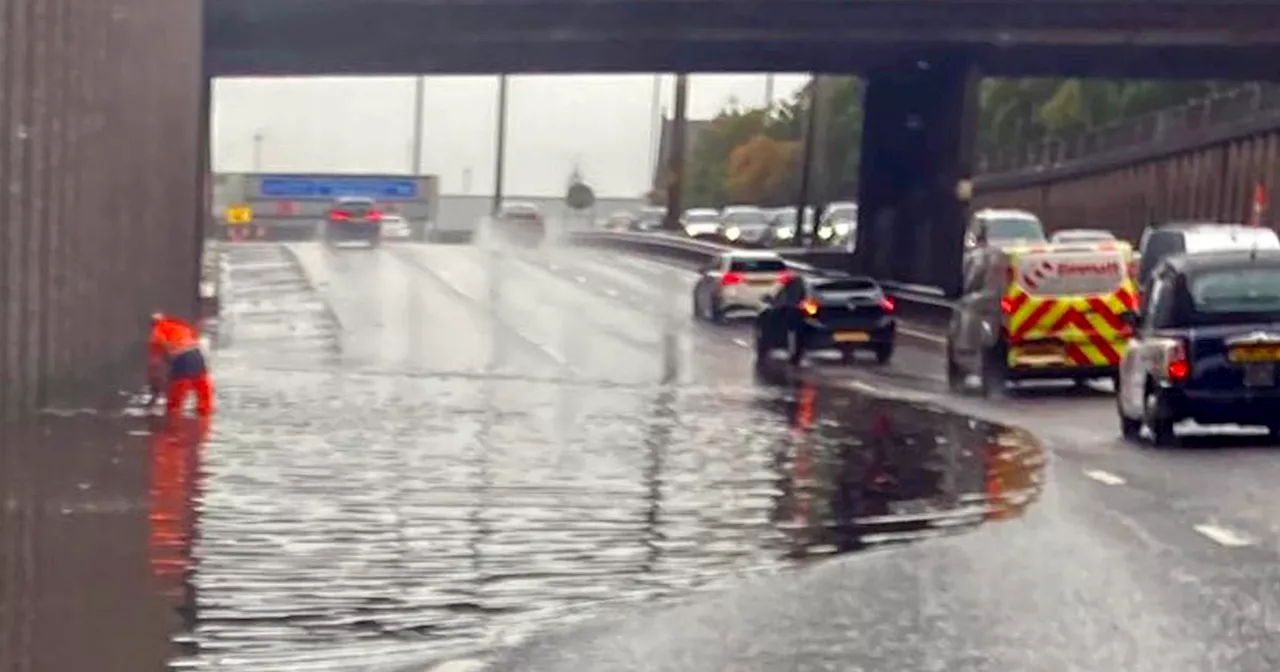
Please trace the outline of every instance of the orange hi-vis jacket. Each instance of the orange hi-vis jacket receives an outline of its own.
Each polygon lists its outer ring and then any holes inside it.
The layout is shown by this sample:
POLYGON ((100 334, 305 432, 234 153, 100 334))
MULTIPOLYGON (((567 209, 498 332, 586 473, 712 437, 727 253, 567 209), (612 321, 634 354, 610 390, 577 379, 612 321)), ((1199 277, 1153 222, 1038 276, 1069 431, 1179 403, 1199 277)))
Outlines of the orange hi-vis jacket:
POLYGON ((180 320, 168 316, 155 322, 152 328, 148 344, 149 350, 153 359, 163 359, 171 362, 182 354, 199 349, 199 336, 195 328, 180 320))

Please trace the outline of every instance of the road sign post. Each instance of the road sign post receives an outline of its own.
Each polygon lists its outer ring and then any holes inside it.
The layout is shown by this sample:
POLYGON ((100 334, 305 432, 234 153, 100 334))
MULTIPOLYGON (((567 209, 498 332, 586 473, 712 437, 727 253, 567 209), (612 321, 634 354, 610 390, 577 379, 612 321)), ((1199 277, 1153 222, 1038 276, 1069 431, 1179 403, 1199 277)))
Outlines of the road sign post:
POLYGON ((581 182, 576 182, 569 187, 565 198, 565 202, 568 207, 576 211, 586 210, 592 207, 595 203, 595 198, 593 190, 587 185, 581 182))

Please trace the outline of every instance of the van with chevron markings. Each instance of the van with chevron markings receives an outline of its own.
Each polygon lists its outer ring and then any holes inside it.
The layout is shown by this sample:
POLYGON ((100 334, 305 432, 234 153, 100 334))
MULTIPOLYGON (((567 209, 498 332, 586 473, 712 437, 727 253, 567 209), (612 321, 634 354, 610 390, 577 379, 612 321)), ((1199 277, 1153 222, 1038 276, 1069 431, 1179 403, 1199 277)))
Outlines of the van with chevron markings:
POLYGON ((1122 316, 1136 307, 1138 292, 1132 273, 1133 249, 1123 240, 1079 243, 1040 243, 980 249, 966 257, 962 293, 947 332, 947 381, 952 390, 966 389, 968 376, 976 375, 983 394, 1003 388, 1007 383, 1032 379, 1070 379, 1082 384, 1092 379, 1113 379, 1131 332, 1122 316))

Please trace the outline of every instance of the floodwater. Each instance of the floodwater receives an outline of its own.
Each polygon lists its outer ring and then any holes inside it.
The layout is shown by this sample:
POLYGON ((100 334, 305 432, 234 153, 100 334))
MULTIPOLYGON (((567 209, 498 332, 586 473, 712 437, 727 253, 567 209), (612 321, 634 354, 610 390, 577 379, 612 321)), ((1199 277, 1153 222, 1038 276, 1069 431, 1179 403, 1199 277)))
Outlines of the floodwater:
MULTIPOLYGON (((476 248, 409 246, 337 251, 304 244, 233 246, 221 318, 211 335, 220 406, 212 423, 139 417, 47 416, 0 437, 0 670, 143 670, 174 666, 219 670, 362 669, 446 658, 459 651, 496 647, 603 608, 685 595, 745 572, 782 571, 832 554, 962 532, 989 521, 1018 516, 1040 493, 1045 457, 1026 432, 952 415, 930 405, 868 396, 775 366, 753 371, 749 354, 652 308, 660 303, 599 293, 587 273, 632 273, 637 292, 657 285, 644 271, 602 266, 567 278, 524 258, 495 261, 476 248)), ((582 270, 590 261, 560 260, 582 270)))

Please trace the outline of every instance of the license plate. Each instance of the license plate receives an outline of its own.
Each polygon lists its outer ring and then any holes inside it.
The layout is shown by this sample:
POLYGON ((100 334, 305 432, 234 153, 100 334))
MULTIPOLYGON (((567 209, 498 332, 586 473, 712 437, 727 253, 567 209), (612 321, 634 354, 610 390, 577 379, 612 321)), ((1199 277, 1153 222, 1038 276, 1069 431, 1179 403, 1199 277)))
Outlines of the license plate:
POLYGON ((1228 355, 1230 361, 1238 363, 1267 362, 1273 362, 1280 361, 1280 346, 1276 345, 1268 345, 1266 346, 1239 346, 1230 349, 1228 355))
POLYGON ((1249 387, 1269 387, 1274 386, 1276 380, 1274 363, 1251 363, 1244 366, 1244 384, 1249 387))
POLYGON ((939 503, 932 500, 925 499, 923 500, 911 500, 893 501, 888 504, 889 512, 894 515, 920 515, 937 511, 939 507, 939 503))
POLYGON ((869 334, 862 332, 836 332, 833 337, 835 341, 843 343, 848 342, 866 342, 870 340, 869 334))
POLYGON ((768 286, 773 284, 777 281, 769 279, 763 280, 750 280, 747 284, 754 286, 768 286))
POLYGON ((1061 345, 1056 343, 1042 343, 1038 344, 1030 344, 1024 345, 1019 348, 1019 352, 1024 355, 1040 357, 1041 356, 1061 356, 1063 351, 1061 345))

